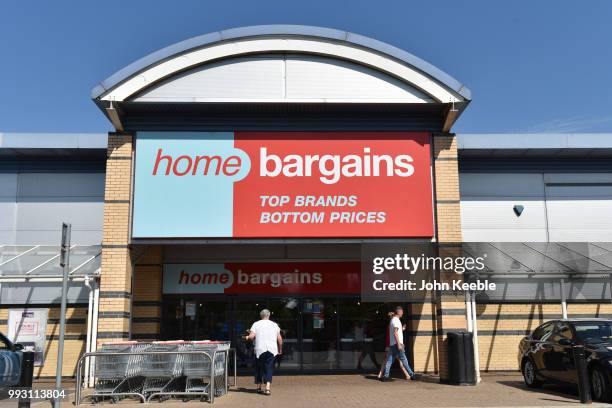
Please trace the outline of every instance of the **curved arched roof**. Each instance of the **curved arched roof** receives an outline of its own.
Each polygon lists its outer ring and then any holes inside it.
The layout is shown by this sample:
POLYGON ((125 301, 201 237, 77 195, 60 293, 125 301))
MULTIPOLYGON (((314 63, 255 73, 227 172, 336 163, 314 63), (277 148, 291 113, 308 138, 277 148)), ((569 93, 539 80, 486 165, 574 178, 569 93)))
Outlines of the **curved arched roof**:
POLYGON ((452 77, 429 63, 401 49, 370 38, 344 31, 320 27, 289 25, 266 25, 230 29, 207 34, 189 39, 163 48, 140 59, 125 67, 98 84, 92 91, 92 98, 98 100, 124 101, 162 81, 194 67, 211 62, 238 56, 278 52, 298 53, 320 55, 354 62, 373 68, 403 81, 431 96, 436 101, 444 103, 465 102, 471 99, 470 90, 452 77))

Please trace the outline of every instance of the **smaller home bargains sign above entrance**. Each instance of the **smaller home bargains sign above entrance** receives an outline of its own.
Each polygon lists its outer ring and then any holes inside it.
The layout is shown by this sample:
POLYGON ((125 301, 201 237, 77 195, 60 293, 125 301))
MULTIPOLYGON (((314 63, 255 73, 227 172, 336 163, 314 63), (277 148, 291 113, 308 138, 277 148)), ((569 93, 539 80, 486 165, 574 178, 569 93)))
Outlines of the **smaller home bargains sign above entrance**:
POLYGON ((137 134, 132 233, 133 238, 224 238, 349 237, 432 237, 433 224, 430 135, 426 133, 391 132, 140 132, 137 134))
POLYGON ((216 264, 165 264, 163 271, 163 294, 323 294, 360 294, 360 264, 356 262, 339 262, 317 263, 238 263, 216 264))

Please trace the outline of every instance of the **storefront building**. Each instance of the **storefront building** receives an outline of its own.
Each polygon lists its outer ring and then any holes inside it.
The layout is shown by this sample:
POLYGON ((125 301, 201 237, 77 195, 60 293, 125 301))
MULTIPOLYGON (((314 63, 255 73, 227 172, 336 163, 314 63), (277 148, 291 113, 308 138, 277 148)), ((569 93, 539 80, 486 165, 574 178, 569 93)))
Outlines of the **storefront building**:
MULTIPOLYGON (((35 245, 55 245, 58 224, 65 220, 73 222, 75 247, 93 254, 75 266, 69 325, 75 331, 65 375, 74 369, 74 357, 102 343, 115 340, 209 339, 232 340, 241 368, 253 364, 248 348, 238 339, 266 306, 283 330, 287 349, 278 367, 286 371, 372 370, 384 354, 387 313, 395 303, 360 301, 360 256, 363 243, 426 243, 457 244, 463 242, 612 242, 612 139, 611 135, 454 135, 451 128, 471 99, 470 91, 452 77, 405 51, 352 33, 304 26, 262 26, 227 30, 198 37, 164 48, 122 69, 94 88, 92 98, 117 130, 107 135, 5 135, 0 148, 9 159, 2 169, 7 201, 0 272, 16 277, 2 269, 43 250, 35 245), (33 217, 44 207, 50 215, 43 220, 33 217)), ((560 316, 559 303, 502 296, 478 301, 480 367, 484 370, 516 369, 516 349, 519 339, 544 320, 560 316)), ((411 357, 416 370, 447 376, 446 332, 469 327, 467 303, 441 298, 426 302, 405 302, 411 357)), ((37 294, 39 301, 6 294, 2 283, 1 314, 27 304, 58 312, 52 289, 37 294)), ((568 302, 569 315, 608 316, 612 310, 607 287, 603 301, 568 302)), ((612 270, 612 246, 599 245, 597 262, 612 270)), ((11 283, 15 286, 57 285, 41 274, 38 284, 30 277, 11 283)), ((45 334, 51 350, 56 334, 51 317, 45 334)), ((518 263, 521 257, 508 246, 495 248, 518 263)), ((51 351, 38 375, 52 375, 51 351)), ((34 275, 45 269, 36 265, 14 269, 34 275)))
MULTIPOLYGON (((445 74, 408 53, 351 33, 307 27, 275 26, 229 30, 200 37, 169 47, 130 66, 103 82, 94 91, 93 98, 120 132, 110 135, 106 175, 104 236, 102 252, 101 297, 113 293, 100 307, 98 341, 110 339, 172 337, 180 334, 161 327, 167 321, 177 321, 181 337, 222 337, 238 341, 262 304, 282 312, 288 343, 293 345, 284 364, 297 369, 333 369, 358 365, 341 357, 344 346, 368 319, 373 332, 384 334, 385 308, 360 303, 357 289, 350 283, 358 269, 360 239, 383 239, 460 241, 457 149, 450 127, 470 100, 469 90, 445 74), (276 290, 272 274, 289 274, 299 281, 276 290), (136 319, 161 313, 161 324, 136 319), (225 278, 233 284, 218 283, 225 278)), ((444 337, 430 334, 464 326, 461 316, 441 314, 443 304, 429 304, 412 315, 426 315, 429 323, 418 328, 430 335, 416 337, 415 350, 429 350, 444 337), (435 328, 430 316, 438 315, 435 328)), ((384 336, 363 335, 378 350, 384 349, 384 336)), ((434 369, 433 360, 415 362, 419 369, 434 369)), ((445 367, 445 357, 439 354, 437 367, 445 367)))

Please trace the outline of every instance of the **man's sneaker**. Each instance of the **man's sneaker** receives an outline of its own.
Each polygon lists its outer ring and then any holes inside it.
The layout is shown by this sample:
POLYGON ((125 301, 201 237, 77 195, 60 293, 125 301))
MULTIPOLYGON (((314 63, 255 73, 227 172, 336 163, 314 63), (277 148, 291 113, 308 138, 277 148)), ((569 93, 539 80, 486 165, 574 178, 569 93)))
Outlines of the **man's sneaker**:
POLYGON ((381 383, 382 382, 391 382, 392 380, 392 379, 388 377, 384 377, 384 376, 379 379, 381 383))
POLYGON ((416 374, 412 374, 410 377, 410 378, 412 381, 416 381, 418 379, 416 374))

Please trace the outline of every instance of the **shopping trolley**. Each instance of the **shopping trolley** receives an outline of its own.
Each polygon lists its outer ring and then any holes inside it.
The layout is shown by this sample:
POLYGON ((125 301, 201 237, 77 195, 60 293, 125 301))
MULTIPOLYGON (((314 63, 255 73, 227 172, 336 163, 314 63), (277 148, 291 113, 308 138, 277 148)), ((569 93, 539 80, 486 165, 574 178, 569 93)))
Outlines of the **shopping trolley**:
POLYGON ((186 354, 183 364, 183 373, 186 382, 185 393, 187 394, 183 400, 185 401, 189 399, 189 394, 199 395, 202 401, 209 393, 211 378, 211 369, 214 350, 214 346, 205 341, 197 341, 189 344, 187 349, 194 354, 186 354))
POLYGON ((94 402, 109 396, 114 403, 122 396, 127 395, 136 395, 140 394, 143 382, 143 378, 139 376, 141 355, 127 353, 135 353, 144 351, 148 345, 132 341, 128 342, 104 343, 101 348, 95 364, 95 375, 96 381, 94 389, 94 402), (125 353, 127 354, 115 354, 117 353, 125 353))
POLYGON ((143 355, 140 372, 144 379, 142 393, 148 401, 154 397, 159 396, 161 400, 167 399, 168 395, 181 391, 183 387, 181 383, 182 367, 184 355, 176 352, 185 351, 186 343, 182 341, 173 341, 169 342, 152 342, 147 349, 147 353, 143 355))
MULTIPOLYGON (((195 341, 189 343, 188 350, 193 352, 185 355, 185 359, 183 363, 183 374, 186 380, 185 392, 186 394, 185 401, 189 398, 189 394, 199 395, 201 400, 210 395, 211 384, 215 384, 215 397, 225 393, 225 387, 219 387, 217 377, 222 376, 225 380, 225 350, 229 350, 229 342, 201 341, 195 341), (218 351, 224 351, 221 353, 215 353, 218 351), (213 366, 213 358, 215 362, 213 366)), ((221 386, 225 383, 221 381, 221 386)))
POLYGON ((213 355, 214 363, 214 377, 213 381, 215 393, 215 396, 220 396, 226 394, 228 389, 227 372, 228 355, 230 347, 230 342, 216 341, 218 342, 210 342, 215 343, 215 347, 213 355))
MULTIPOLYGON (((113 403, 121 398, 129 396, 138 396, 145 404, 158 397, 161 401, 172 397, 187 398, 198 396, 213 404, 215 397, 226 394, 228 390, 228 357, 230 350, 230 342, 220 341, 202 341, 196 342, 173 341, 169 342, 139 343, 135 342, 105 343, 99 351, 82 354, 77 363, 77 382, 75 392, 75 406, 82 402, 83 374, 84 361, 88 358, 94 358, 95 374, 96 379, 94 391, 87 396, 95 403, 109 397, 113 403)), ((234 386, 236 383, 236 358, 234 353, 234 386)))

